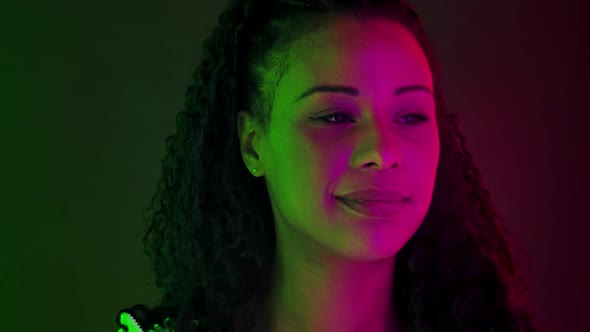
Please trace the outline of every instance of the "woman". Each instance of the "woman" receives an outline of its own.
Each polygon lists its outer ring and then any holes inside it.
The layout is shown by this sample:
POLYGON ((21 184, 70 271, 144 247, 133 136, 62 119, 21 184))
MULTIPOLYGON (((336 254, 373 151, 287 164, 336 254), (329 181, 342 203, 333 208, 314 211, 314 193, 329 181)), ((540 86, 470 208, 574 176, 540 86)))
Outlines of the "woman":
POLYGON ((186 109, 177 116, 178 132, 167 140, 167 151, 144 242, 156 275, 156 285, 165 292, 160 305, 153 310, 143 306, 122 310, 131 314, 146 331, 156 324, 175 331, 353 331, 376 332, 421 331, 537 331, 520 295, 525 286, 510 246, 518 242, 496 211, 466 145, 457 114, 447 112, 441 91, 439 71, 419 17, 407 3, 396 1, 235 0, 220 17, 219 25, 205 43, 205 57, 194 75, 194 84, 187 90, 186 109))

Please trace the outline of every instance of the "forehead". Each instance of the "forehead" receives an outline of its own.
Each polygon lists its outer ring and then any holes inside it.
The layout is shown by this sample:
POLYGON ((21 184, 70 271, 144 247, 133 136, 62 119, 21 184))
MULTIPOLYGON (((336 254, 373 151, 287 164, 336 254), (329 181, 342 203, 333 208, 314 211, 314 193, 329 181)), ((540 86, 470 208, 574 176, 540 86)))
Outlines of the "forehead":
POLYGON ((309 35, 296 49, 297 54, 283 79, 283 90, 293 94, 305 87, 320 83, 329 84, 338 83, 342 84, 349 83, 358 87, 361 94, 370 93, 377 93, 381 90, 390 95, 393 88, 408 83, 425 85, 432 88, 432 80, 428 62, 420 46, 410 31, 398 23, 381 18, 360 22, 353 18, 341 18, 309 35))

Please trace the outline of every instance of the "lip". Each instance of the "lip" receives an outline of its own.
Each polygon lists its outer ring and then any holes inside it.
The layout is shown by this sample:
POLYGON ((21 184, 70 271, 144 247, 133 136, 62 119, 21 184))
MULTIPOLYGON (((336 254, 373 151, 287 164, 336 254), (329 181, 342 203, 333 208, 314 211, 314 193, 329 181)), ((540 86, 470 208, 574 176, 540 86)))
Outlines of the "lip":
POLYGON ((352 201, 359 201, 382 202, 399 202, 407 200, 408 196, 398 191, 388 190, 382 190, 369 188, 367 189, 359 190, 343 195, 335 196, 338 198, 347 200, 352 201))
POLYGON ((393 218, 399 215, 402 211, 406 203, 406 200, 396 201, 389 201, 385 202, 381 201, 366 201, 350 200, 339 197, 335 198, 349 209, 360 215, 371 218, 376 218, 380 219, 385 218, 393 218))

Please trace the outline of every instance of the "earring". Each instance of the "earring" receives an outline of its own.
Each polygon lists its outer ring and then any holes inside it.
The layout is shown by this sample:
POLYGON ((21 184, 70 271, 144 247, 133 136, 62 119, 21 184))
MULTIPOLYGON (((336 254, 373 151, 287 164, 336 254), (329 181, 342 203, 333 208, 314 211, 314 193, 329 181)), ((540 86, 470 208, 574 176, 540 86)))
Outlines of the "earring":
POLYGON ((254 167, 253 172, 256 173, 256 168, 255 169, 254 167))

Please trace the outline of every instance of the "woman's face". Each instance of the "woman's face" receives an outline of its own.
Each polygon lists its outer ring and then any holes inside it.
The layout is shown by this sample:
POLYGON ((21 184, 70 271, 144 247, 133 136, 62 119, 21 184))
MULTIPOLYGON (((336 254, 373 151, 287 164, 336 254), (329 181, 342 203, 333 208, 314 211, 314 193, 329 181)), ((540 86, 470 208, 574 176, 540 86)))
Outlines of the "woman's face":
POLYGON ((249 168, 264 176, 272 203, 279 245, 284 241, 299 246, 311 243, 338 255, 359 260, 378 259, 395 255, 419 227, 431 203, 440 150, 434 99, 431 92, 418 89, 398 90, 407 86, 422 86, 433 92, 432 77, 426 57, 412 34, 399 24, 385 19, 378 19, 360 23, 351 18, 343 18, 309 36, 307 46, 295 60, 277 87, 268 136, 250 130, 239 118, 243 159, 249 168), (375 188, 402 192, 410 199, 401 205, 398 216, 383 218, 371 217, 355 214, 335 197, 363 188, 375 188), (350 87, 346 92, 318 92, 299 98, 306 90, 319 85, 334 85, 350 87), (337 113, 333 117, 319 118, 337 113))

